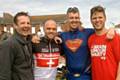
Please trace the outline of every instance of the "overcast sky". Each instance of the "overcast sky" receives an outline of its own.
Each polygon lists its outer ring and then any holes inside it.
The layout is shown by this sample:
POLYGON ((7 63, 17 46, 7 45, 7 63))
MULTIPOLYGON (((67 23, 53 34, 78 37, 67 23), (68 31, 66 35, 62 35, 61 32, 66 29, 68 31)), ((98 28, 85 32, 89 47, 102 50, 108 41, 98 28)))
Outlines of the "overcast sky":
POLYGON ((117 24, 120 23, 120 1, 118 0, 0 0, 0 16, 4 15, 3 14, 3 12, 7 12, 13 15, 20 11, 25 11, 29 12, 30 15, 43 15, 60 14, 65 14, 68 7, 72 7, 75 6, 79 8, 81 15, 81 21, 83 22, 83 26, 86 27, 91 27, 89 16, 89 11, 91 8, 92 7, 97 5, 101 5, 105 7, 106 8, 107 20, 107 26, 112 26, 112 22, 113 23, 117 24))

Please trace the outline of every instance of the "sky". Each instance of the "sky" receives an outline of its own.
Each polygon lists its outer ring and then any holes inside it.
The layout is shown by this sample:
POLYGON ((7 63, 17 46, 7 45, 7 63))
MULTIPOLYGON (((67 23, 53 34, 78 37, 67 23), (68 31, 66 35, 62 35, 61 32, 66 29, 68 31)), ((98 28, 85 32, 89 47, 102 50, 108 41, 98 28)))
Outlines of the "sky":
POLYGON ((66 14, 67 9, 70 7, 78 7, 80 11, 81 20, 83 24, 84 27, 92 27, 91 22, 90 24, 90 19, 89 14, 90 16, 90 10, 93 6, 100 5, 104 7, 106 11, 107 16, 107 20, 106 24, 107 28, 108 26, 110 27, 114 25, 112 24, 119 24, 120 22, 120 4, 119 0, 0 0, 0 16, 2 16, 4 12, 10 13, 10 14, 14 15, 18 12, 21 11, 25 11, 29 13, 31 15, 44 15, 61 14, 66 14))

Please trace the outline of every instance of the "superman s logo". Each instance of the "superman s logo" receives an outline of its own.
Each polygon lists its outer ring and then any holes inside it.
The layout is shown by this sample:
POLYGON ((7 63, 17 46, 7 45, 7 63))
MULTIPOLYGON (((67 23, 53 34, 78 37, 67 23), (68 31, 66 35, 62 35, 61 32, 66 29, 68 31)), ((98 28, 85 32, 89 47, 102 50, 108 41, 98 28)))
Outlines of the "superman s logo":
POLYGON ((72 52, 76 52, 81 45, 83 41, 84 40, 79 39, 75 39, 73 40, 67 40, 65 44, 66 44, 66 45, 72 52))

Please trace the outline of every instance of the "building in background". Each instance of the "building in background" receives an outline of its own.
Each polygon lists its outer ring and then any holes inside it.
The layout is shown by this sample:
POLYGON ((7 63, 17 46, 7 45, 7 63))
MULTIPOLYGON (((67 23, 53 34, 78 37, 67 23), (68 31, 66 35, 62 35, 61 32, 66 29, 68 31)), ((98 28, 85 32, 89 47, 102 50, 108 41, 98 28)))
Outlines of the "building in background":
MULTIPOLYGON (((33 15, 35 16, 29 16, 31 17, 32 27, 32 33, 37 33, 39 30, 40 28, 43 33, 43 30, 42 30, 44 22, 49 19, 52 19, 56 21, 58 26, 58 31, 60 31, 60 28, 62 24, 63 24, 66 19, 66 15, 64 14, 56 14, 52 15, 45 15, 37 16, 33 15)), ((3 17, 0 17, 0 24, 4 24, 4 31, 7 32, 13 33, 13 16, 11 14, 7 13, 3 13, 3 17)))

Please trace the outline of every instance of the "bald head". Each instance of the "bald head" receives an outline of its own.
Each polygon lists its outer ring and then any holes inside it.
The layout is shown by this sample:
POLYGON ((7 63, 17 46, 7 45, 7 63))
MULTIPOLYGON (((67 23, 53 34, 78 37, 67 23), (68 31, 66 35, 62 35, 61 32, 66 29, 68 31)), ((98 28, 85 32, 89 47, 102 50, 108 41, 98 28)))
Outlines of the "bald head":
POLYGON ((50 39, 53 39, 57 32, 57 25, 55 21, 50 19, 51 20, 47 20, 44 25, 44 29, 45 35, 46 36, 50 39))
POLYGON ((55 21, 51 19, 49 20, 47 20, 44 25, 44 27, 49 26, 53 26, 53 25, 57 27, 57 25, 55 21))

